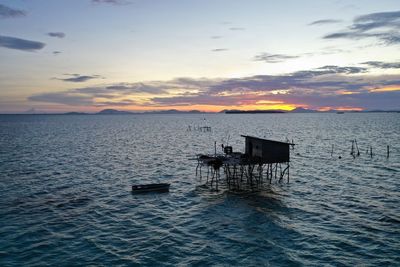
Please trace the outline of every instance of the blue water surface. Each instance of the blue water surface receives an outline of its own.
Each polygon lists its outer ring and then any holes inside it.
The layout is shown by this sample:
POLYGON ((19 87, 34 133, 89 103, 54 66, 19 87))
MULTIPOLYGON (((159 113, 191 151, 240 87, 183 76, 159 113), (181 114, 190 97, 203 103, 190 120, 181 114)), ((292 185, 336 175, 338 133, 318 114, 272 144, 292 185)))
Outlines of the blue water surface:
POLYGON ((0 115, 0 266, 62 266, 85 265, 108 266, 112 265, 185 266, 231 265, 242 266, 400 266, 400 113, 347 113, 343 114, 260 114, 134 115, 0 115), (214 153, 214 141, 232 145, 235 151, 244 151, 244 141, 240 134, 252 135, 283 141, 293 139, 296 145, 291 155, 290 183, 273 182, 265 191, 236 193, 223 190, 215 192, 201 186, 195 176, 196 162, 192 160, 197 153, 214 153), (170 193, 137 195, 130 194, 130 184, 166 182, 171 183, 170 193), (361 156, 354 159, 350 154, 351 142, 356 138, 361 156), (189 125, 194 126, 210 125, 212 132, 187 131, 189 125), (387 144, 391 155, 387 159, 387 144), (370 146, 374 152, 371 159, 370 146))

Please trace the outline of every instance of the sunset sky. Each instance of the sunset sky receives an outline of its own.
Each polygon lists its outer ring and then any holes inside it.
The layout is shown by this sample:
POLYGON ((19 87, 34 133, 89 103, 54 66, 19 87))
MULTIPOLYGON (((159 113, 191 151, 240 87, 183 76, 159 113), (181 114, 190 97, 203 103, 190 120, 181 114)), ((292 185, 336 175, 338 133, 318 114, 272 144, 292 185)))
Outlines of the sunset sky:
POLYGON ((348 1, 342 0, 310 1, 288 0, 276 1, 254 0, 17 0, 0 1, 0 113, 44 113, 73 111, 94 112, 107 108, 136 111, 173 109, 186 110, 219 111, 225 109, 290 109, 301 107, 313 109, 400 110, 400 0, 370 0, 348 1))

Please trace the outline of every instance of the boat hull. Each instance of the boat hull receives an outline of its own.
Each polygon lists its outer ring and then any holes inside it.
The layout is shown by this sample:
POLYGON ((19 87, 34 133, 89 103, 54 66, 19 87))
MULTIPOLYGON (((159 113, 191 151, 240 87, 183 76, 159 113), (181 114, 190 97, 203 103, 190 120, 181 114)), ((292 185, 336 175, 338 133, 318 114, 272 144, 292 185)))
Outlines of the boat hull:
POLYGON ((136 185, 132 185, 132 193, 143 193, 156 192, 160 193, 165 192, 169 192, 169 190, 170 184, 165 183, 161 183, 159 184, 154 184, 136 185))

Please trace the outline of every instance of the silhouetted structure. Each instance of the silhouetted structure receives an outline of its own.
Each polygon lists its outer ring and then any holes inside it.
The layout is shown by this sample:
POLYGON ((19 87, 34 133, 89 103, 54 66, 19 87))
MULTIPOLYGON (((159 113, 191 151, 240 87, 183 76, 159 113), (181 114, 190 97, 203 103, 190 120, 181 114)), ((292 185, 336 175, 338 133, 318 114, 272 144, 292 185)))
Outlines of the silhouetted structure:
POLYGON ((229 189, 260 189, 264 183, 271 183, 274 178, 280 181, 286 176, 289 183, 289 177, 290 147, 294 143, 282 142, 241 135, 245 138, 245 153, 238 152, 234 152, 231 146, 224 147, 224 154, 220 155, 197 155, 198 164, 196 168, 196 174, 202 178, 202 167, 207 167, 207 172, 206 183, 217 190, 220 182, 225 182, 229 189), (220 170, 221 166, 224 169, 225 179, 221 179, 220 170))

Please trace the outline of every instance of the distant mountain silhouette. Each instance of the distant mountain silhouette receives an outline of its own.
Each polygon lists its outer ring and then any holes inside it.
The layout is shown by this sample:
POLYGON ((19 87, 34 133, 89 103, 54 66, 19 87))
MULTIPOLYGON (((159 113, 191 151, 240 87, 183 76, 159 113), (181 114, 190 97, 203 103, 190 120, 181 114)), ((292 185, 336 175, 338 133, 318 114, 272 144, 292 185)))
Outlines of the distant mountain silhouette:
POLYGON ((106 115, 114 115, 129 114, 133 114, 132 112, 126 111, 121 111, 113 109, 105 109, 95 114, 106 115))
POLYGON ((186 114, 201 113, 205 113, 197 110, 185 111, 180 111, 175 109, 171 109, 169 110, 152 111, 144 112, 144 114, 186 114))
POLYGON ((267 113, 286 113, 285 111, 279 110, 225 110, 225 113, 228 114, 250 114, 267 113))
POLYGON ((137 114, 190 114, 205 113, 197 110, 185 111, 181 111, 174 109, 167 110, 153 111, 149 111, 141 113, 127 111, 123 111, 112 109, 104 109, 94 114, 107 115, 118 115, 137 114))
POLYGON ((307 109, 302 107, 298 107, 290 111, 292 113, 311 113, 320 112, 315 110, 309 109, 307 109))
POLYGON ((63 115, 90 115, 88 113, 82 112, 66 112, 68 113, 63 113, 63 115))

